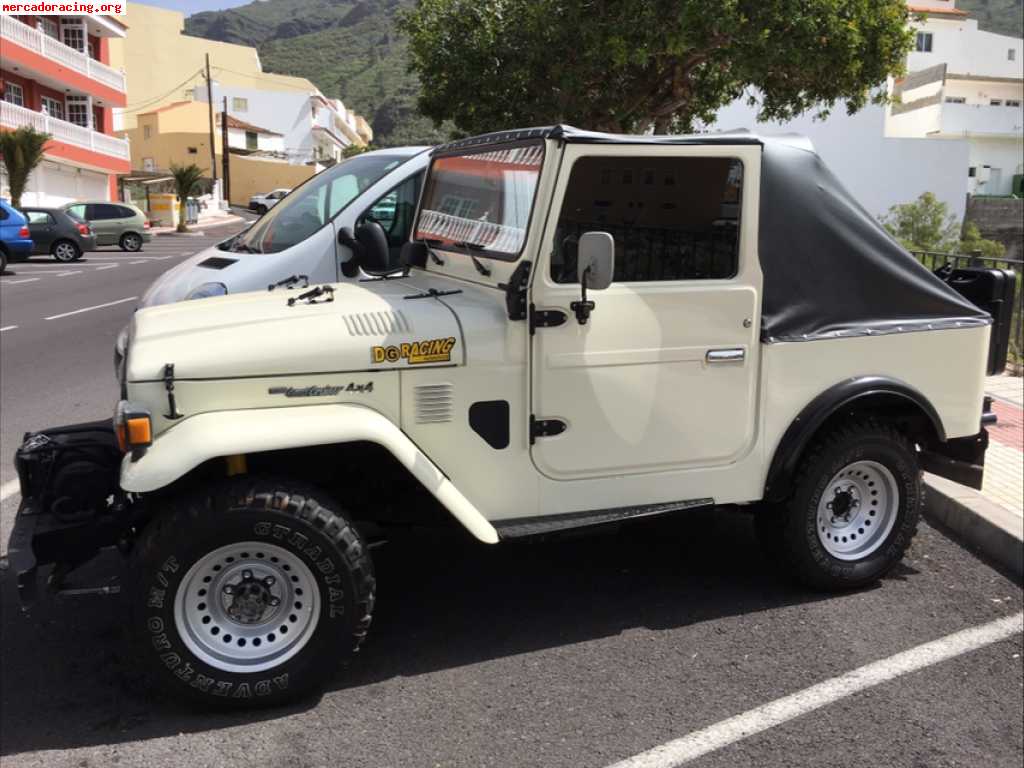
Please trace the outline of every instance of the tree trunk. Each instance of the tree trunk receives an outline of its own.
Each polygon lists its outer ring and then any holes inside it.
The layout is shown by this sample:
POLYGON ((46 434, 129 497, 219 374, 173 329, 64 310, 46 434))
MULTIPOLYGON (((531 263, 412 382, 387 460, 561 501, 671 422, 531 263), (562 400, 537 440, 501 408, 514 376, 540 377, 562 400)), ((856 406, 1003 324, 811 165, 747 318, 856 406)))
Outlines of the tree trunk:
POLYGON ((655 118, 654 123, 654 134, 667 134, 671 123, 671 115, 665 115, 655 118))
POLYGON ((186 221, 186 201, 183 197, 179 202, 179 221, 176 230, 178 232, 188 232, 186 221))

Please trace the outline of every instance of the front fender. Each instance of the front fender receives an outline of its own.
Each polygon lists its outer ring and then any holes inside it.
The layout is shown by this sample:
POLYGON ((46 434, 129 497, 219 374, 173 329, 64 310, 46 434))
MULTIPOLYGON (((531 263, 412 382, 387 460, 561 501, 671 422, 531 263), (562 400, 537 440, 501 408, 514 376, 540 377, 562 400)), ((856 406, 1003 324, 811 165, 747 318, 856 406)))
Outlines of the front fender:
POLYGON ((128 492, 151 492, 167 486, 207 460, 224 456, 359 441, 373 442, 384 447, 475 537, 485 543, 498 543, 497 531, 474 505, 470 503, 431 460, 391 421, 373 409, 351 404, 325 404, 308 406, 204 413, 189 417, 157 437, 141 458, 133 461, 129 453, 121 463, 120 485, 128 492))

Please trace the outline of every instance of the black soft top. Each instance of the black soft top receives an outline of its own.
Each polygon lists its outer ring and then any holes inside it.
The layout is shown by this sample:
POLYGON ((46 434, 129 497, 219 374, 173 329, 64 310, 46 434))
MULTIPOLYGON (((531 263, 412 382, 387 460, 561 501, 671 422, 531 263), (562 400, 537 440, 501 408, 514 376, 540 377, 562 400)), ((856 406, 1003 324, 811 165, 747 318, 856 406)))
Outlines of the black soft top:
POLYGON ((435 155, 498 144, 539 139, 555 139, 566 143, 644 145, 761 145, 762 155, 758 249, 763 276, 762 340, 769 343, 986 325, 992 318, 936 277, 887 233, 877 220, 864 210, 826 166, 807 140, 796 136, 765 137, 745 131, 687 135, 657 135, 627 136, 586 131, 560 125, 498 132, 455 141, 433 149, 435 155))

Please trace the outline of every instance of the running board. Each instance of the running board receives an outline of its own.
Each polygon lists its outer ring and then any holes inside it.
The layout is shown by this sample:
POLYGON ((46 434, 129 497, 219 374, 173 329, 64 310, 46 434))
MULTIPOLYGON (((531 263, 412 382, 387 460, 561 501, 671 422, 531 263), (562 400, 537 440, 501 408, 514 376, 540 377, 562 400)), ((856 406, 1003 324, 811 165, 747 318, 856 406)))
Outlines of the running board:
POLYGON ((605 509, 529 518, 515 518, 491 521, 501 539, 508 539, 545 534, 638 518, 661 515, 684 510, 714 506, 715 502, 710 498, 605 509))

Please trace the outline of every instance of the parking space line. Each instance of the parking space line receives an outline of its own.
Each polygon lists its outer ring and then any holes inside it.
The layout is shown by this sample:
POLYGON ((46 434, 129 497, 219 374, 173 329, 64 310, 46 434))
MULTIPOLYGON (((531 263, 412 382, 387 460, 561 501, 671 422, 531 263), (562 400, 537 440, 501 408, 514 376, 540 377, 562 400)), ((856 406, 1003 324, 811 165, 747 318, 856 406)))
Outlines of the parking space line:
POLYGON ((148 262, 142 260, 136 260, 138 261, 133 261, 129 263, 132 265, 144 264, 148 262))
POLYGON ((94 271, 100 271, 107 270, 115 268, 118 268, 119 264, 109 264, 97 267, 94 271))
POLYGON ((81 274, 83 270, 76 270, 72 271, 69 271, 57 273, 56 276, 65 276, 77 274, 81 274))
POLYGON ((674 768, 727 746, 869 688, 995 643, 1024 631, 1024 611, 992 622, 960 631, 864 666, 748 711, 614 764, 611 768, 674 768))
POLYGON ((2 281, 0 284, 12 285, 20 284, 30 282, 37 281, 41 278, 35 277, 29 278, 14 280, 2 281))
POLYGON ((135 300, 139 297, 133 296, 122 299, 102 304, 84 308, 44 318, 46 320, 54 320, 86 312, 109 307, 135 300))
POLYGON ((10 325, 8 326, 0 327, 0 332, 11 330, 18 328, 18 326, 16 325, 10 325))
POLYGON ((20 483, 18 479, 13 479, 0 486, 0 502, 1 502, 14 495, 20 492, 20 483))

